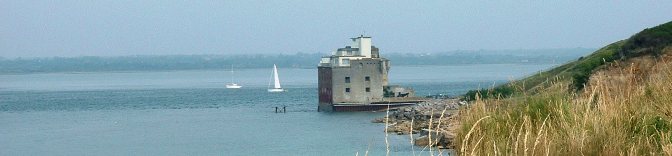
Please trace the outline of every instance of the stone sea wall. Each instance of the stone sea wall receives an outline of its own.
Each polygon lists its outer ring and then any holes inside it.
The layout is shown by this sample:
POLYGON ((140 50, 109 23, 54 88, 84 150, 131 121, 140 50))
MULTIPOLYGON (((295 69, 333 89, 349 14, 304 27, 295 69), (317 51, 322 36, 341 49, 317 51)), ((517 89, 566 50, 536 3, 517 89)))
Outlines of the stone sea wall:
MULTIPOLYGON (((457 121, 455 118, 458 112, 459 106, 466 104, 456 99, 434 99, 429 101, 421 103, 417 105, 390 109, 388 113, 389 121, 388 119, 386 128, 388 133, 395 133, 399 135, 403 135, 416 134, 418 137, 414 140, 414 144, 420 146, 425 146, 430 145, 430 136, 431 138, 431 146, 437 146, 440 148, 451 148, 453 139, 458 125, 457 121)), ((386 123, 387 116, 373 120, 374 123, 386 123)))

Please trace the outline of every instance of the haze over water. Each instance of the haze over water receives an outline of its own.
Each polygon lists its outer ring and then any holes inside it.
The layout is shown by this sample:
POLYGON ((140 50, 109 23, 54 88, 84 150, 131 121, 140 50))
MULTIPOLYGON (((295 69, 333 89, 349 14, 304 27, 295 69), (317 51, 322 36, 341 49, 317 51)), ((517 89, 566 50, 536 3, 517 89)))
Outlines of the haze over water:
MULTIPOLYGON (((411 1, 404 2, 342 0, 338 1, 185 1, 181 0, 99 1, 63 0, 50 1, 1 0, 0 5, 0 156, 5 155, 355 155, 356 151, 361 155, 367 151, 372 155, 383 155, 385 151, 384 125, 369 122, 384 115, 379 112, 317 113, 317 72, 311 61, 308 69, 291 69, 280 66, 280 81, 289 92, 274 94, 266 92, 271 69, 240 69, 235 76, 236 82, 244 86, 241 90, 225 90, 224 86, 230 79, 229 72, 218 70, 194 70, 119 72, 66 72, 71 71, 166 70, 181 69, 218 69, 238 62, 220 58, 214 65, 195 57, 174 57, 165 55, 198 55, 229 56, 241 54, 261 57, 286 54, 314 53, 327 54, 348 44, 348 38, 360 35, 373 36, 373 45, 381 49, 381 56, 394 53, 433 54, 466 50, 461 59, 445 55, 455 60, 434 59, 435 64, 497 60, 484 60, 473 52, 482 50, 557 49, 582 47, 597 48, 625 38, 643 29, 672 20, 670 13, 671 3, 667 1, 631 1, 613 2, 608 0, 584 1, 411 1), (273 113, 276 106, 287 106, 287 113, 273 113), (152 55, 152 61, 132 58, 139 55, 152 55), (103 59, 85 56, 122 56, 121 58, 103 59), (27 57, 42 57, 34 60, 23 60, 27 57)), ((419 97, 431 94, 462 95, 468 90, 493 86, 546 69, 556 64, 481 64, 446 66, 396 66, 393 62, 407 59, 391 59, 390 83, 413 87, 419 97)), ((390 135, 392 155, 410 155, 422 153, 411 145, 408 136, 390 135)), ((254 65, 278 63, 274 61, 251 62, 254 57, 238 59, 254 65)), ((432 62, 418 56, 408 64, 432 62)), ((513 59, 503 56, 516 62, 528 59, 513 59)))
MULTIPOLYGON (((245 86, 239 90, 224 89, 224 84, 230 80, 230 72, 205 70, 152 72, 113 72, 0 75, 0 148, 0 155, 354 155, 357 151, 361 154, 368 150, 371 155, 385 154, 384 125, 370 122, 373 118, 385 116, 382 112, 327 113, 317 112, 316 69, 288 69, 280 67, 279 71, 281 81, 288 92, 277 94, 266 93, 270 69, 246 69, 236 72, 236 80, 245 86), (287 106, 287 113, 274 113, 274 106, 287 106)), ((390 73, 391 83, 407 85, 415 88, 419 96, 442 93, 452 95, 463 94, 467 90, 502 83, 512 78, 535 73, 553 65, 521 65, 505 64, 501 65, 430 66, 395 66, 390 73)), ((408 136, 389 135, 393 155, 412 155, 413 151, 408 136)))

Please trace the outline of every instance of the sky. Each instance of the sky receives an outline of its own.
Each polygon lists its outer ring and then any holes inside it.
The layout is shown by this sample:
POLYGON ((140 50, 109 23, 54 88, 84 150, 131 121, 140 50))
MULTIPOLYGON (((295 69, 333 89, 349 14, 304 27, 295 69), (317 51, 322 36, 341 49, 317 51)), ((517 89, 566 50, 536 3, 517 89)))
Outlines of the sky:
POLYGON ((493 1, 478 0, 460 1, 421 1, 357 0, 326 1, 318 0, 248 1, 226 0, 209 1, 205 0, 190 1, 182 0, 106 0, 87 1, 75 0, 0 0, 0 57, 11 58, 18 57, 89 56, 204 54, 226 55, 231 54, 263 54, 328 53, 350 44, 349 38, 363 34, 372 37, 374 45, 380 48, 381 53, 433 53, 460 50, 543 49, 550 48, 599 48, 607 44, 627 38, 637 32, 672 20, 672 2, 665 0, 630 1, 610 0, 515 1, 511 0, 493 1))

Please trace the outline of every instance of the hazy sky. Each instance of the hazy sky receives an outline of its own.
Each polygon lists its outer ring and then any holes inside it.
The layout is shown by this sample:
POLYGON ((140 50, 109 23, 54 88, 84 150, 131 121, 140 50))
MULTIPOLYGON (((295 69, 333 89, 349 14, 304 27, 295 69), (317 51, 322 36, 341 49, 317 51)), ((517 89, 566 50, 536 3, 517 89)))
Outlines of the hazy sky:
POLYGON ((390 52, 438 52, 454 50, 501 49, 572 48, 576 47, 599 48, 606 44, 628 37, 644 28, 655 26, 672 20, 672 4, 669 0, 625 1, 568 1, 481 1, 399 2, 386 0, 318 1, 313 0, 299 1, 236 1, 232 0, 210 1, 130 0, 88 1, 50 0, 0 0, 0 57, 121 55, 205 54, 283 53, 287 54, 299 52, 314 53, 327 53, 350 43, 349 38, 364 33, 373 37, 374 44, 381 49, 381 53, 390 52))

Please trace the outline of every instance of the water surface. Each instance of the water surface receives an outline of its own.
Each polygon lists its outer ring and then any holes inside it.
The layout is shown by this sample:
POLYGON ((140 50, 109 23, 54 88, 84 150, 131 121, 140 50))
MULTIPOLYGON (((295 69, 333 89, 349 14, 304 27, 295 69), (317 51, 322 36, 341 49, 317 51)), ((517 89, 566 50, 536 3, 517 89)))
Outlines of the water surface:
MULTIPOLYGON (((245 69, 235 73, 235 80, 245 86, 238 90, 224 89, 224 84, 230 81, 230 73, 226 71, 203 70, 181 71, 139 72, 55 73, 37 74, 0 75, 0 155, 353 155, 357 152, 363 153, 367 151, 373 155, 385 154, 385 137, 383 125, 369 122, 374 118, 383 116, 385 112, 317 113, 316 69, 285 69, 280 67, 280 80, 288 92, 277 94, 267 93, 266 89, 270 75, 270 69, 245 69), (287 113, 274 113, 274 108, 287 106, 287 113)), ((417 95, 439 94, 458 95, 468 90, 503 83, 511 79, 535 73, 552 65, 508 65, 426 66, 403 66, 393 67, 390 72, 390 83, 410 86, 416 89, 417 95)), ((392 155, 409 155, 422 152, 410 145, 408 136, 389 135, 392 155)))

